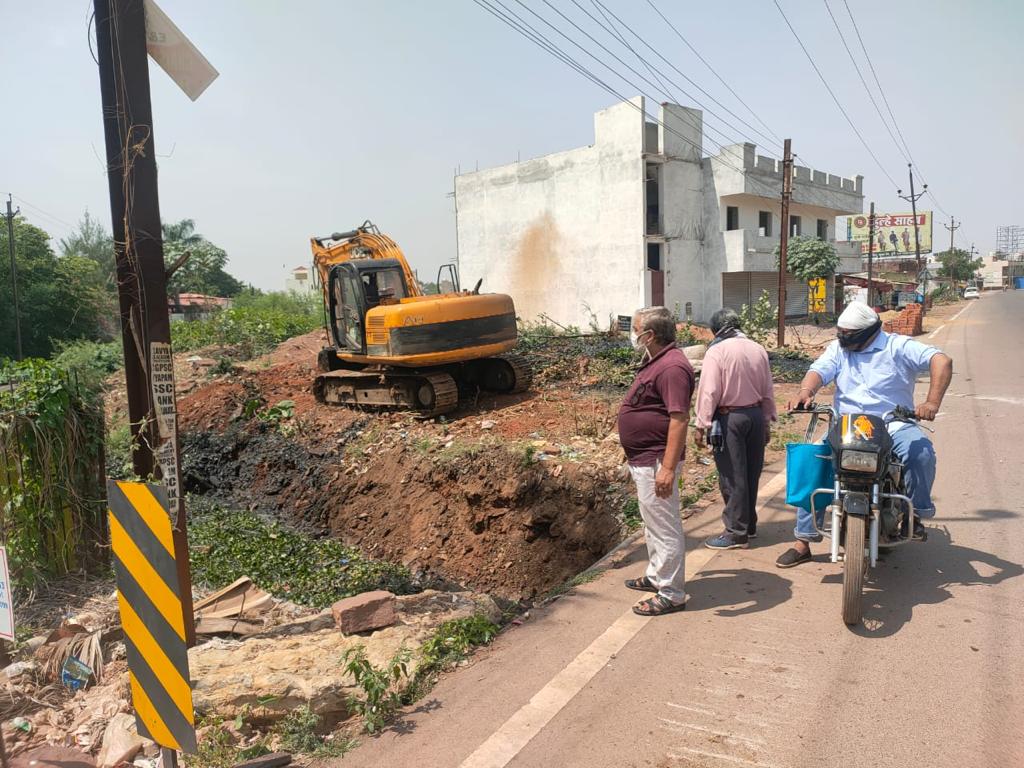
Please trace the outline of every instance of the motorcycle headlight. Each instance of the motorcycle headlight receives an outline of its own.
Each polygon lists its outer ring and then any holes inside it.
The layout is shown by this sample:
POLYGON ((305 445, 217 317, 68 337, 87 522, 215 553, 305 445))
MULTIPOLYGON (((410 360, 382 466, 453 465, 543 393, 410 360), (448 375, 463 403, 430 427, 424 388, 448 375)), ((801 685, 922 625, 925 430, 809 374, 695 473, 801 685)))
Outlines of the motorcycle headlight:
POLYGON ((843 450, 841 458, 841 469, 850 471, 870 473, 877 471, 878 463, 878 454, 873 452, 850 450, 843 450))

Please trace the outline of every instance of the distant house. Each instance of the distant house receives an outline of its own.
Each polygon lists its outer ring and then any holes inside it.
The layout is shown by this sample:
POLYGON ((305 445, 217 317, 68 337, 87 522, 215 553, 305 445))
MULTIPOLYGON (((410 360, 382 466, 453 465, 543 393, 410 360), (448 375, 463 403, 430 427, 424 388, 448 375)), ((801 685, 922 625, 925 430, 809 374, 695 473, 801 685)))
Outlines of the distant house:
POLYGON ((311 277, 311 271, 306 265, 300 265, 292 270, 291 277, 285 280, 285 290, 303 295, 314 291, 314 286, 311 277))
POLYGON ((189 321, 207 319, 213 311, 220 309, 228 309, 232 304, 232 299, 193 293, 178 293, 168 297, 168 307, 171 321, 189 321))

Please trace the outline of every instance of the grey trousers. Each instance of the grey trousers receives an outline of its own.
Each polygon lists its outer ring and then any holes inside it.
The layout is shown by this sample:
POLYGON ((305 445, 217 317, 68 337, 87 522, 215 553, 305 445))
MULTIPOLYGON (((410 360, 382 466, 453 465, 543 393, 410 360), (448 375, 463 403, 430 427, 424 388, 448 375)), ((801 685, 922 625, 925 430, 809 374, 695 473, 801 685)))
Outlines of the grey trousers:
POLYGON ((724 442, 722 448, 714 452, 715 463, 719 474, 719 485, 725 503, 723 522, 727 532, 741 538, 756 532, 757 522, 756 504, 759 479, 764 465, 765 443, 765 424, 761 406, 733 411, 717 416, 722 427, 724 442))

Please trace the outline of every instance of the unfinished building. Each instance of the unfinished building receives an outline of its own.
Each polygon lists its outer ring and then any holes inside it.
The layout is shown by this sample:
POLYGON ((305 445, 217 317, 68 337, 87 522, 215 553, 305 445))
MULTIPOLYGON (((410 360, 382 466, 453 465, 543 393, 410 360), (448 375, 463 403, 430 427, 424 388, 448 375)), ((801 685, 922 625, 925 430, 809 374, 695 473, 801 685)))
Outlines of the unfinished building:
MULTIPOLYGON (((781 161, 757 155, 755 144, 726 145, 716 156, 702 158, 703 112, 673 104, 660 105, 658 121, 645 120, 644 99, 639 97, 596 113, 594 145, 457 176, 456 186, 459 267, 466 285, 482 279, 485 290, 511 293, 524 321, 545 317, 564 325, 609 327, 646 305, 665 305, 701 323, 722 305, 739 309, 767 290, 777 302, 776 248, 780 225, 781 161)), ((841 258, 840 272, 859 272, 861 254, 855 243, 835 242, 836 217, 863 212, 862 176, 846 178, 795 165, 790 226, 791 234, 812 234, 835 243, 841 258)), ((807 286, 789 277, 786 307, 789 316, 807 313, 807 286)))

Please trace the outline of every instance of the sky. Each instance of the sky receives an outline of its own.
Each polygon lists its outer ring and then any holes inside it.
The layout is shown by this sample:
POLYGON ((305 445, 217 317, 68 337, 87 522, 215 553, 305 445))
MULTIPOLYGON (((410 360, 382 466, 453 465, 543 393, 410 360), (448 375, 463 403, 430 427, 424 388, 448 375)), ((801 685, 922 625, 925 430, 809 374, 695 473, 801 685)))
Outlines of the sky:
MULTIPOLYGON (((150 68, 162 220, 195 219, 198 231, 229 252, 229 272, 263 289, 281 289, 290 268, 310 261, 308 237, 351 228, 368 218, 395 239, 424 278, 455 257, 454 174, 593 143, 593 114, 617 99, 514 32, 471 0, 317 0, 161 0, 160 5, 221 73, 195 104, 152 62, 150 68)), ((1024 99, 1019 98, 1024 62, 1019 40, 1024 4, 1014 0, 984 0, 970 4, 948 0, 847 0, 917 169, 935 194, 920 205, 936 211, 935 240, 946 244, 948 212, 962 222, 956 244, 986 252, 994 248, 997 225, 1024 224, 1024 99)), ((4 116, 0 121, 0 194, 12 193, 26 218, 58 239, 67 236, 86 209, 110 227, 98 75, 90 49, 89 0, 1 1, 4 116)), ((909 210, 832 100, 771 0, 653 1, 757 116, 749 113, 643 0, 603 0, 604 4, 693 82, 747 122, 793 140, 794 152, 815 168, 847 177, 865 175, 865 199, 882 211, 909 210)), ((778 0, 867 145, 906 195, 907 163, 873 107, 821 0, 778 0)), ((554 6, 647 76, 633 55, 585 17, 579 6, 597 15, 591 0, 521 0, 635 82, 625 83, 530 15, 516 0, 504 0, 627 97, 644 92, 656 102, 668 99, 604 53, 551 10, 554 6)), ((869 84, 874 84, 842 0, 828 1, 869 84)), ((724 112, 641 45, 659 69, 717 112, 724 112)), ((728 114, 735 128, 718 124, 732 141, 764 142, 728 114)), ((700 105, 669 86, 683 104, 700 105)), ((704 150, 718 152, 707 136, 704 150)))

